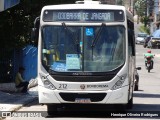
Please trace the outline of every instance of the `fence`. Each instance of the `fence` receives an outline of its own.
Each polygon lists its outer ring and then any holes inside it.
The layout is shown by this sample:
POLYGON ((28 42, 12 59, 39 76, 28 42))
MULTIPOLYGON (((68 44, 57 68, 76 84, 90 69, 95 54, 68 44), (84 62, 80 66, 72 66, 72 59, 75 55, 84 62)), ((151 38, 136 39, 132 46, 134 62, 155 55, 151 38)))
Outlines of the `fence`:
POLYGON ((38 51, 36 47, 30 46, 28 46, 24 48, 22 52, 22 65, 25 69, 24 74, 24 79, 28 81, 32 78, 36 78, 37 74, 37 59, 38 51))
POLYGON ((15 49, 11 51, 5 50, 0 50, 0 83, 14 82, 15 76, 17 72, 19 67, 22 66, 26 69, 23 76, 25 80, 29 81, 32 78, 36 78, 37 74, 37 51, 38 51, 36 47, 30 46, 26 46, 25 48, 21 49, 15 49))

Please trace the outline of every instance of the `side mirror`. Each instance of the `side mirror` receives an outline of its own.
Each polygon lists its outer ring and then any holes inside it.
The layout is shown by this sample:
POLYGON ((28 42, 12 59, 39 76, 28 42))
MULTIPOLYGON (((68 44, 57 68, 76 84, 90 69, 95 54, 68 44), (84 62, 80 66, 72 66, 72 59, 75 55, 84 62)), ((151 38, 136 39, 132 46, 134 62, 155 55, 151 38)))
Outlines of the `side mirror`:
POLYGON ((32 28, 31 33, 31 43, 35 45, 36 46, 38 46, 38 38, 39 34, 37 28, 32 28))
POLYGON ((136 67, 137 70, 141 70, 141 67, 136 67))
POLYGON ((31 33, 31 41, 35 41, 36 37, 36 28, 32 28, 31 33))
POLYGON ((34 22, 34 28, 32 28, 31 33, 31 38, 32 44, 33 42, 35 46, 38 46, 38 42, 39 32, 40 21, 40 17, 37 17, 34 22))

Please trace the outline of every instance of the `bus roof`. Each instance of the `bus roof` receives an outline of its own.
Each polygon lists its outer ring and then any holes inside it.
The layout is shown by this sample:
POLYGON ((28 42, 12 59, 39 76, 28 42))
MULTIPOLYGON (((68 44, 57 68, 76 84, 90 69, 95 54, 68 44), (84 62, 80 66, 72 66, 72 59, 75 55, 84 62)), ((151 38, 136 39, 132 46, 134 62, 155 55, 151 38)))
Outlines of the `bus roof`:
POLYGON ((65 9, 103 9, 118 10, 124 10, 125 11, 126 10, 124 6, 114 5, 100 4, 90 4, 92 5, 86 4, 62 4, 60 5, 52 5, 44 6, 42 10, 42 11, 48 9, 62 10, 65 9))
POLYGON ((83 11, 83 9, 86 10, 86 9, 95 10, 95 9, 98 10, 123 10, 126 14, 128 19, 130 19, 133 23, 133 17, 132 13, 127 10, 124 6, 116 5, 102 4, 96 3, 98 4, 92 4, 86 3, 88 4, 68 4, 52 5, 48 5, 43 7, 42 10, 42 14, 44 10, 73 10, 71 9, 76 10, 82 9, 83 11))

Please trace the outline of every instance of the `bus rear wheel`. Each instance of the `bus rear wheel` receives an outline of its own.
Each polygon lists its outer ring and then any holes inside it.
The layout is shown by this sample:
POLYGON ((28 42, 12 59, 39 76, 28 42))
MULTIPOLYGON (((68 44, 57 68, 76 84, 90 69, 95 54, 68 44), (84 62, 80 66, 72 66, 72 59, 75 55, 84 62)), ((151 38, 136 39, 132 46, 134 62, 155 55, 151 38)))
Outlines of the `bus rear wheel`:
POLYGON ((126 107, 128 108, 126 109, 132 109, 133 107, 133 95, 132 97, 128 102, 126 107))

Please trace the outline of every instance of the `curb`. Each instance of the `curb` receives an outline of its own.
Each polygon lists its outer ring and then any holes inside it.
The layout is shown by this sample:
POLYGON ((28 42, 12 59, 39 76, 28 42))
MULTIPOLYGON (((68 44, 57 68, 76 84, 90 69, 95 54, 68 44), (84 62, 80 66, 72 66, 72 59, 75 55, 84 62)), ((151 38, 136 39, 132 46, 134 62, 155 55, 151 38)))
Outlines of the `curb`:
MULTIPOLYGON (((34 98, 29 100, 23 104, 22 105, 18 105, 10 109, 9 108, 9 112, 13 113, 14 112, 18 111, 20 109, 24 106, 38 99, 37 97, 34 98)), ((2 117, 4 118, 0 117, 0 120, 2 120, 6 118, 7 117, 2 117)))
POLYGON ((23 107, 24 106, 36 100, 37 98, 36 97, 32 99, 21 105, 19 105, 10 109, 9 111, 13 112, 17 111, 23 107))

